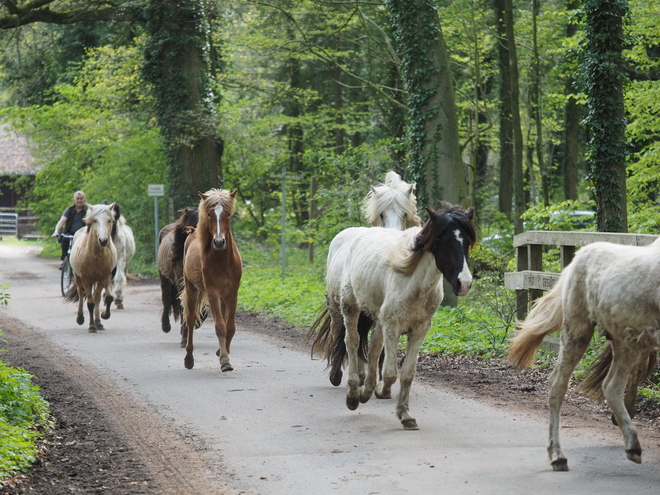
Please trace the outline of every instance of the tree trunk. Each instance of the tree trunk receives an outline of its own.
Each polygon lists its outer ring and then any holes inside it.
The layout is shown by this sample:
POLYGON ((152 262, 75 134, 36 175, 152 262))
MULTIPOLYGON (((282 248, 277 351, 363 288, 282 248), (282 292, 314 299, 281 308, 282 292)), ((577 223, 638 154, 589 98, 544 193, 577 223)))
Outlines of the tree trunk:
POLYGON ((509 60, 511 100, 511 116, 513 135, 513 168, 514 190, 514 218, 515 234, 523 232, 523 225, 521 217, 525 210, 523 164, 523 145, 520 114, 517 51, 515 42, 512 0, 504 0, 504 20, 505 30, 508 48, 509 60))
POLYGON ((465 167, 460 156, 458 133, 458 123, 452 78, 435 3, 427 0, 388 0, 386 4, 391 14, 390 19, 396 49, 401 60, 401 72, 407 94, 409 110, 410 164, 410 178, 417 183, 417 193, 420 206, 428 205, 437 210, 441 199, 456 204, 462 204, 466 199, 465 167))
POLYGON ((221 160, 223 152, 223 141, 217 134, 217 119, 215 114, 216 98, 211 89, 212 68, 210 58, 208 13, 204 10, 205 2, 198 0, 150 0, 145 8, 146 26, 150 38, 145 48, 145 76, 153 85, 156 101, 157 117, 165 143, 170 175, 170 194, 176 209, 199 203, 198 192, 221 186, 222 182, 221 160))
MULTIPOLYGON (((563 169, 565 199, 572 200, 578 200, 578 148, 581 112, 581 107, 577 102, 575 98, 576 94, 573 77, 569 76, 566 81, 565 86, 565 94, 569 97, 565 107, 564 146, 563 169)), ((566 34, 569 38, 574 36, 577 32, 578 28, 577 24, 568 22, 566 34)), ((576 9, 579 4, 578 0, 569 0, 567 9, 572 10, 576 9)))
POLYGON ((513 176, 514 153, 513 148, 512 96, 510 69, 509 62, 510 58, 508 41, 506 37, 506 28, 504 18, 505 4, 504 0, 494 0, 497 21, 499 68, 501 77, 500 98, 500 128, 499 132, 500 144, 500 169, 499 192, 499 211, 505 214, 508 218, 512 220, 513 188, 514 183, 513 176))
POLYGON ((629 14, 627 0, 584 0, 583 7, 586 14, 585 30, 586 36, 584 68, 587 75, 586 89, 588 114, 585 120, 590 133, 588 161, 597 204, 598 230, 608 232, 627 232, 626 178, 625 173, 627 149, 625 134, 623 87, 625 76, 622 52, 624 45, 623 18, 629 14))

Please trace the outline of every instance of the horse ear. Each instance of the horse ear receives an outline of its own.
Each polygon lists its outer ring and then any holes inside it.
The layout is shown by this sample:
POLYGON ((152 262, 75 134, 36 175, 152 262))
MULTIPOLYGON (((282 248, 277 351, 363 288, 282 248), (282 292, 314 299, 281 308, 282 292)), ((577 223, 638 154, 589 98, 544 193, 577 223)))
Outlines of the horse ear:
POLYGON ((414 190, 416 185, 415 184, 411 184, 408 189, 407 194, 409 196, 411 196, 414 190))
POLYGON ((238 191, 238 189, 235 189, 234 191, 230 193, 230 196, 233 198, 235 198, 238 191))
POLYGON ((209 196, 205 194, 200 191, 198 191, 198 196, 199 194, 200 198, 205 200, 205 199, 209 196))
POLYGON ((437 213, 428 206, 425 207, 425 208, 429 216, 430 217, 432 217, 437 213))
POLYGON ((467 209, 466 214, 470 220, 472 220, 474 216, 474 208, 471 207, 467 209))

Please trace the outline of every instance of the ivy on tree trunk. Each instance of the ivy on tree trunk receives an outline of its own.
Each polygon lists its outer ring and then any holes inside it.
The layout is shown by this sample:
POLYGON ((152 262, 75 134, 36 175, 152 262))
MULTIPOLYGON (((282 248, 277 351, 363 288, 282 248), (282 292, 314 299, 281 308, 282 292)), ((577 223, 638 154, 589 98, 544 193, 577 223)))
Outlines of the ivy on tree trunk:
POLYGON ((597 206, 598 230, 608 232, 627 232, 626 182, 625 169, 628 149, 625 137, 625 127, 623 89, 625 77, 622 52, 624 46, 623 21, 629 14, 627 0, 585 0, 582 5, 585 18, 582 68, 584 75, 587 114, 585 120, 589 133, 588 152, 589 178, 593 185, 597 206))

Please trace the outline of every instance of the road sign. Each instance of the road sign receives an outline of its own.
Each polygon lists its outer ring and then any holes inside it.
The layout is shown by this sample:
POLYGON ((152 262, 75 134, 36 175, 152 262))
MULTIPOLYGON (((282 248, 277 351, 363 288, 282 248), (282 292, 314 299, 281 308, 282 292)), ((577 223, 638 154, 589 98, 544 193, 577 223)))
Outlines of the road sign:
POLYGON ((148 187, 148 196, 159 197, 165 196, 164 195, 164 185, 162 184, 149 184, 148 187))

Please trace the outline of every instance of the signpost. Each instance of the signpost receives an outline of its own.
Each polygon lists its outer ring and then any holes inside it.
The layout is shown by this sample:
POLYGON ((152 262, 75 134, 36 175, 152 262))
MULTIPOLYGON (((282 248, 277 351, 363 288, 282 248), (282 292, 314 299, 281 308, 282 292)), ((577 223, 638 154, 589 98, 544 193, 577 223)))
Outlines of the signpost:
POLYGON ((159 232, 158 215, 158 197, 164 196, 164 184, 149 184, 147 189, 148 195, 154 197, 154 209, 155 245, 155 255, 154 262, 157 263, 158 259, 158 236, 159 232))

